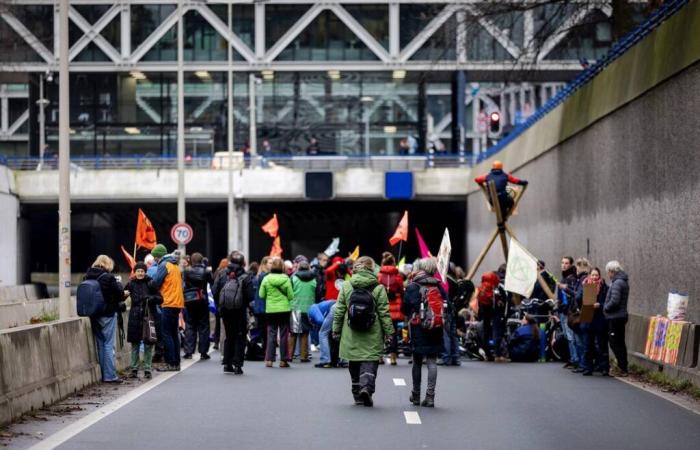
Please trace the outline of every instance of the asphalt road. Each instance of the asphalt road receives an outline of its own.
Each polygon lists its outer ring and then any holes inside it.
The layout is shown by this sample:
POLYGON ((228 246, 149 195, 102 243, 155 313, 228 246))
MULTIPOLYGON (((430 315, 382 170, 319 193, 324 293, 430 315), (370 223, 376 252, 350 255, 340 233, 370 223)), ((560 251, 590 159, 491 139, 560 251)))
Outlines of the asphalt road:
POLYGON ((348 371, 341 369, 315 369, 309 364, 293 364, 291 369, 265 368, 261 362, 246 363, 244 376, 224 375, 215 356, 211 361, 197 363, 78 434, 58 448, 65 449, 161 449, 165 450, 186 449, 424 449, 691 449, 700 446, 700 416, 616 379, 575 375, 555 364, 501 364, 469 362, 460 367, 440 367, 435 409, 415 407, 408 402, 411 366, 403 359, 397 367, 380 366, 374 408, 352 405, 348 371), (422 424, 406 424, 405 411, 417 411, 422 424), (403 378, 407 386, 395 386, 394 378, 403 378))

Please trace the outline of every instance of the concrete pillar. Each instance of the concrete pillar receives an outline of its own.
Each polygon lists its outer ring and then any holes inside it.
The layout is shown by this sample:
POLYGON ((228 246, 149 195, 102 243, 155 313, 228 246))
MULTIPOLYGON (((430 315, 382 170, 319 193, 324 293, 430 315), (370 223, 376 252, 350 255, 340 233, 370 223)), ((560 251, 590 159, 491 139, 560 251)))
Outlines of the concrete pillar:
POLYGON ((451 95, 451 102, 452 122, 451 126, 452 140, 452 152, 462 154, 465 150, 465 131, 464 127, 465 117, 465 100, 466 76, 464 71, 455 71, 452 76, 452 81, 451 86, 452 90, 451 95))

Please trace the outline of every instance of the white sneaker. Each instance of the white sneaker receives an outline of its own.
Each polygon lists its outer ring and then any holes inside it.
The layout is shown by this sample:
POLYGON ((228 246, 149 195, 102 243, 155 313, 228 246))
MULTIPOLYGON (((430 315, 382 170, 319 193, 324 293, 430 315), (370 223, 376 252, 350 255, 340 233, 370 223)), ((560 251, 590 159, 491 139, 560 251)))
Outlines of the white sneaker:
POLYGON ((319 350, 319 349, 316 345, 312 344, 310 346, 311 352, 318 352, 319 350))

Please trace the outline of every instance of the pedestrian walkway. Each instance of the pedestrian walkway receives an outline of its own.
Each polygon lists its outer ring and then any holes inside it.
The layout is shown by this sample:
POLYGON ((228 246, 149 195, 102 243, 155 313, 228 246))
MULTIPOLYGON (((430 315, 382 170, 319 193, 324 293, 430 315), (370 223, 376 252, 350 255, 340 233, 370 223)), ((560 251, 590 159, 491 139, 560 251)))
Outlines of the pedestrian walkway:
POLYGON ((223 375, 216 352, 213 360, 194 364, 63 443, 61 449, 108 449, 142 448, 170 450, 199 448, 274 449, 347 449, 396 448, 407 449, 438 448, 500 449, 513 447, 547 449, 633 448, 637 449, 694 448, 700 440, 700 416, 632 386, 610 378, 577 376, 553 364, 512 364, 507 366, 475 362, 440 369, 435 409, 413 407, 408 400, 410 381, 410 365, 403 359, 397 367, 380 366, 374 409, 353 405, 347 371, 339 369, 315 369, 310 365, 295 363, 291 369, 265 368, 262 362, 247 363, 244 376, 223 375), (574 411, 573 416, 564 415, 561 411, 574 411))

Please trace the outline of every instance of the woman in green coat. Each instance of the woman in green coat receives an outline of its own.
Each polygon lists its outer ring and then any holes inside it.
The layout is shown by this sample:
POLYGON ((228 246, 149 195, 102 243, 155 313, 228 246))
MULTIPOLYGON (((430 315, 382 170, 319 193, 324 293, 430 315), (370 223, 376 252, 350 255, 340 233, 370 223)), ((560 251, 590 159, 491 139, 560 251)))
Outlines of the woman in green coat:
POLYGON ((354 263, 352 276, 349 281, 345 281, 338 296, 333 323, 333 337, 340 337, 340 358, 344 359, 349 361, 349 368, 352 384, 352 393, 356 404, 373 405, 372 396, 375 389, 375 380, 377 373, 379 361, 383 354, 385 342, 391 340, 394 330, 389 311, 388 300, 385 288, 379 283, 374 271, 374 262, 370 257, 362 256, 354 263), (374 300, 376 319, 367 331, 362 331, 352 328, 348 322, 348 311, 351 295, 355 289, 363 289, 371 293, 374 300))
POLYGON ((275 357, 278 332, 280 347, 280 367, 289 367, 290 357, 288 353, 288 343, 291 303, 294 297, 292 285, 289 278, 284 272, 284 262, 279 258, 274 258, 271 264, 271 272, 263 280, 259 289, 259 297, 265 300, 265 310, 267 321, 267 341, 265 362, 267 367, 272 367, 275 357))

